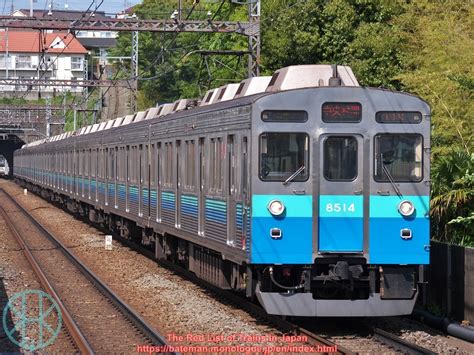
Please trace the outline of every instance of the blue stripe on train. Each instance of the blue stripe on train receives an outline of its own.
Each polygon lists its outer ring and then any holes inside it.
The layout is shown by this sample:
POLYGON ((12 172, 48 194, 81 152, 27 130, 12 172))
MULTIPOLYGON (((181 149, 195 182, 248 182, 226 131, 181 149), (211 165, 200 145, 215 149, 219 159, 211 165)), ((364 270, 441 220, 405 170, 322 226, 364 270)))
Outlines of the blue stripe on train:
POLYGON ((181 209, 182 213, 192 217, 198 218, 198 198, 194 196, 188 195, 182 195, 181 198, 181 209))
POLYGON ((222 224, 227 224, 227 205, 225 201, 218 200, 206 199, 205 204, 205 217, 206 221, 209 221, 222 224))

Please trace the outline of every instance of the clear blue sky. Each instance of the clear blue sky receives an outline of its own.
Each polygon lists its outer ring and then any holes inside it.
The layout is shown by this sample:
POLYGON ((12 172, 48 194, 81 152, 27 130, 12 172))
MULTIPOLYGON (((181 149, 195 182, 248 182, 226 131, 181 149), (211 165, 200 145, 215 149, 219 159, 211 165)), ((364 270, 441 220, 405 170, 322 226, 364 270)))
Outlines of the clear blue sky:
MULTIPOLYGON (((141 2, 141 0, 104 0, 98 10, 104 11, 108 13, 117 13, 123 10, 125 5, 129 7, 141 2)), ((92 2, 92 0, 53 0, 54 8, 59 9, 65 9, 65 4, 68 4, 68 8, 71 10, 86 10, 92 2)), ((0 9, 3 15, 9 15, 11 10, 12 2, 15 10, 22 8, 29 8, 30 4, 30 0, 0 0, 0 9)), ((48 6, 51 0, 34 0, 33 5, 35 9, 48 9, 48 6)), ((100 0, 95 0, 97 5, 102 1, 100 0)))

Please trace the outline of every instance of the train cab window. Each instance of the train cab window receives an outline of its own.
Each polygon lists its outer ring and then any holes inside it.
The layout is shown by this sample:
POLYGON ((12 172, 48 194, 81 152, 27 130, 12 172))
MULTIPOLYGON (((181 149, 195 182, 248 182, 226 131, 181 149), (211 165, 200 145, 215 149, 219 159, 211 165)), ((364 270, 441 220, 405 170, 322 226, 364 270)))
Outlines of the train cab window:
POLYGON ((333 136, 327 138, 324 142, 324 153, 323 170, 325 179, 329 181, 353 181, 357 176, 358 172, 357 161, 358 157, 357 150, 358 150, 356 137, 346 136, 333 136))
POLYGON ((260 171, 259 175, 261 180, 266 181, 287 181, 290 177, 292 181, 306 181, 309 176, 309 138, 307 134, 303 133, 293 133, 269 132, 263 133, 260 137, 260 171))
POLYGON ((375 180, 381 182, 390 182, 391 180, 397 182, 418 182, 422 180, 422 136, 417 134, 380 134, 375 137, 375 155, 374 159, 375 169, 375 180))

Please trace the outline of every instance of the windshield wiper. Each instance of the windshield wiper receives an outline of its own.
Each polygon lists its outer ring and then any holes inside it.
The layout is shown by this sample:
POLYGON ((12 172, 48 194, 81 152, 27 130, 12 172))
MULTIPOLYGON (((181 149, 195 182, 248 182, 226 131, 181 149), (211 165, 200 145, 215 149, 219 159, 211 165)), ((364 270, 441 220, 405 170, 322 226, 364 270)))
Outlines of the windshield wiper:
POLYGON ((286 185, 299 175, 305 168, 305 166, 303 165, 296 171, 286 179, 283 183, 283 185, 286 185))
POLYGON ((380 156, 381 156, 382 170, 384 172, 388 179, 391 185, 399 197, 402 198, 403 196, 398 188, 395 183, 393 177, 387 167, 385 166, 386 164, 384 161, 383 157, 383 153, 381 153, 380 156))

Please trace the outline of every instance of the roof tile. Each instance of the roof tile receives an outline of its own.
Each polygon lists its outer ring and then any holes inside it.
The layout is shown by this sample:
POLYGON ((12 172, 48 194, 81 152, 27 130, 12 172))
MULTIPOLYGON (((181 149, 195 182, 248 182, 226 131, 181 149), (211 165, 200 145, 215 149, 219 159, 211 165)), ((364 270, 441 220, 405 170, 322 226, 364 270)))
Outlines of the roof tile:
MULTIPOLYGON (((88 52, 72 34, 61 32, 46 33, 45 36, 40 39, 40 34, 36 31, 8 31, 8 51, 11 53, 36 53, 41 52, 44 47, 45 53, 62 54, 85 54, 88 52), (68 47, 64 48, 49 48, 57 43, 55 41, 58 37, 68 47)), ((6 52, 6 32, 0 32, 0 53, 6 52)))

